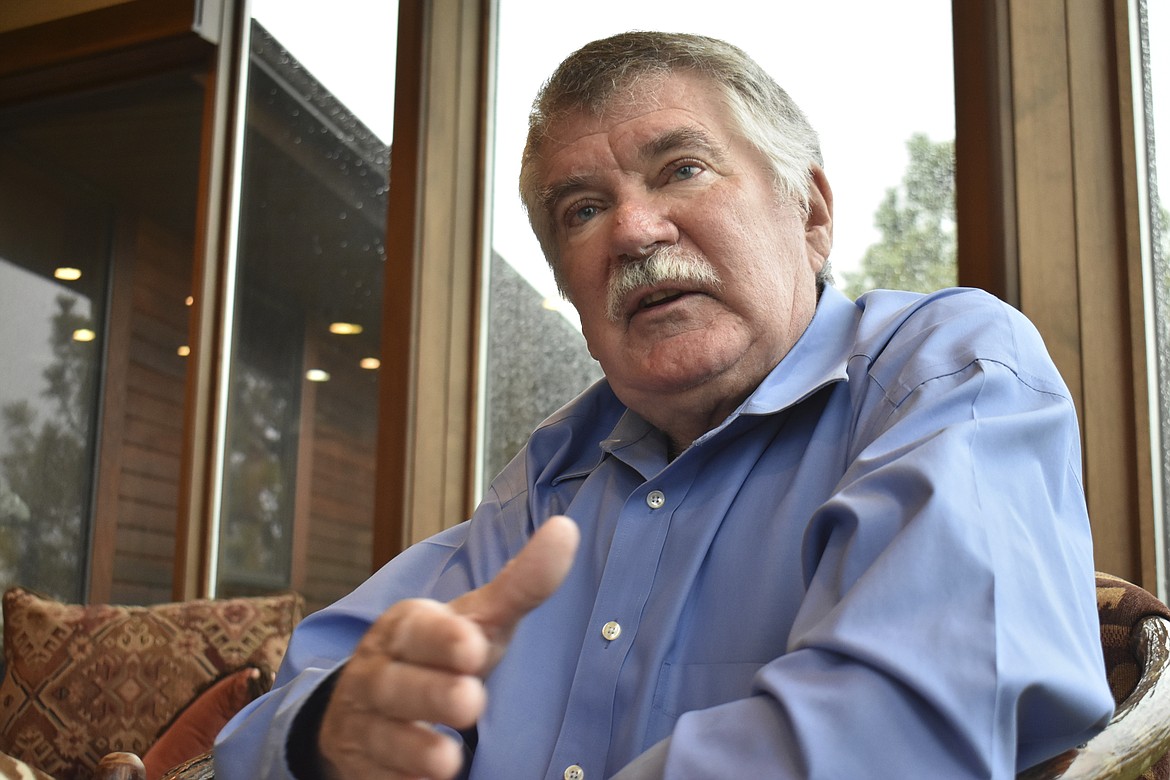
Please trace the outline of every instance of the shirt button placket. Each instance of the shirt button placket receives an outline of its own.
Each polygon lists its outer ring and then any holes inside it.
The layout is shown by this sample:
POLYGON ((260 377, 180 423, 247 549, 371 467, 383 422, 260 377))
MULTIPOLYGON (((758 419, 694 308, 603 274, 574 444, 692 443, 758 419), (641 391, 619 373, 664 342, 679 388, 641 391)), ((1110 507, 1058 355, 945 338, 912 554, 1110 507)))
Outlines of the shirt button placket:
MULTIPOLYGON (((610 620, 602 626, 600 632, 604 640, 611 642, 618 639, 622 632, 622 627, 618 621, 610 620)), ((655 489, 646 494, 645 503, 652 510, 657 510, 663 507, 666 502, 665 492, 655 489)), ((577 764, 571 764, 565 768, 562 775, 565 780, 585 780, 585 769, 577 764)))

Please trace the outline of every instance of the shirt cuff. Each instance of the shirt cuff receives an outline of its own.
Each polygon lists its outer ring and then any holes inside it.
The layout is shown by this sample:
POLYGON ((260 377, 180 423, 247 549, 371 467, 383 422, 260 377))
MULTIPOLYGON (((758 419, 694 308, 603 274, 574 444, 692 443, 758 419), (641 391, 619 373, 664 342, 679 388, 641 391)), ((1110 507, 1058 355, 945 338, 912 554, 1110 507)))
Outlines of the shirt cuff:
POLYGON ((344 664, 325 678, 310 695, 296 715, 290 728, 285 750, 288 767, 296 780, 325 780, 325 775, 321 767, 318 745, 318 737, 325 710, 344 664))

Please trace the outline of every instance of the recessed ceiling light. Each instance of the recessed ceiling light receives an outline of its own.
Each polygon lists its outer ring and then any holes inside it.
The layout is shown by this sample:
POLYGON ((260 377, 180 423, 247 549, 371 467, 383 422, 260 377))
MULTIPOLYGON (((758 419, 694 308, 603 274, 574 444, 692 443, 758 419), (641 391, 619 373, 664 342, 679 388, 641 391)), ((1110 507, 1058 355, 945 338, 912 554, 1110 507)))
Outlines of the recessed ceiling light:
POLYGON ((75 329, 72 335, 73 340, 80 342, 90 342, 96 339, 96 335, 93 330, 86 328, 75 329))
POLYGON ((330 332, 339 335, 356 335, 362 333, 363 329, 361 325, 356 323, 342 322, 332 322, 329 327, 330 332))
POLYGON ((54 277, 60 280, 67 281, 75 281, 81 278, 82 273, 80 269, 72 267, 59 267, 54 270, 54 277))
POLYGON ((370 357, 366 357, 361 360, 359 364, 362 369, 373 370, 380 368, 380 361, 378 358, 370 357))
POLYGON ((325 382, 330 380, 330 375, 328 372, 321 369, 311 369, 306 372, 306 379, 313 382, 325 382))

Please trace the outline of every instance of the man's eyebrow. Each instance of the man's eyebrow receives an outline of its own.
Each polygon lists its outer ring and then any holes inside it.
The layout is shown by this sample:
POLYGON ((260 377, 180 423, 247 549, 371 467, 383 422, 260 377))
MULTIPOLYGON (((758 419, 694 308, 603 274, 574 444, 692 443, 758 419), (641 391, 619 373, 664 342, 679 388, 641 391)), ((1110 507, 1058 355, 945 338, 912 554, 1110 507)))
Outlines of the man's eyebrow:
POLYGON ((567 194, 576 190, 588 187, 590 179, 588 176, 580 174, 570 174, 560 181, 538 191, 537 195, 538 203, 543 213, 550 214, 558 201, 567 194))
POLYGON ((678 149, 692 148, 707 152, 712 155, 718 160, 723 158, 725 154, 724 148, 713 140, 709 134, 698 128, 685 126, 670 129, 645 143, 639 149, 640 156, 645 159, 651 159, 678 149))

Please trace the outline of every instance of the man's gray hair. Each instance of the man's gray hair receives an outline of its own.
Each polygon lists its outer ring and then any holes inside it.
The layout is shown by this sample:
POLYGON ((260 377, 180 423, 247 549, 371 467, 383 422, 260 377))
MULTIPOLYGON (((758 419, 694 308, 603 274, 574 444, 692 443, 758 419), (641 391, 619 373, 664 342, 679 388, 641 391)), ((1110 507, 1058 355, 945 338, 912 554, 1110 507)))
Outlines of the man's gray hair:
POLYGON ((566 58, 539 91, 530 113, 528 137, 521 161, 520 192, 531 225, 551 266, 559 276, 553 225, 543 203, 538 180, 540 149, 552 126, 563 118, 580 113, 598 115, 631 92, 637 82, 648 77, 663 77, 683 70, 709 79, 721 92, 735 128, 769 160, 779 193, 795 199, 807 210, 811 183, 811 165, 823 166, 818 136, 801 110, 767 72, 738 47, 718 39, 691 34, 633 31, 591 42, 566 58))

